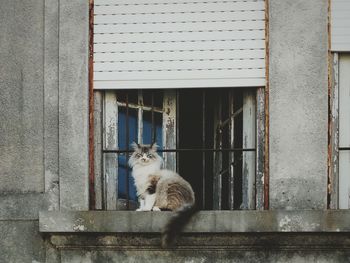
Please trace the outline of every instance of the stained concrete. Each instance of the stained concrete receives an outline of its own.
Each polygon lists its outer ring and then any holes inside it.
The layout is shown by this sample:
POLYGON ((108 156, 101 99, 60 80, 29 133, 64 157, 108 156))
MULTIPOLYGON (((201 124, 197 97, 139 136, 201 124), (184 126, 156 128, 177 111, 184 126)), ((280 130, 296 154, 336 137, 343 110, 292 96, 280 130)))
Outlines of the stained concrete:
POLYGON ((60 209, 73 210, 88 210, 88 205, 88 113, 88 48, 89 40, 88 36, 89 20, 89 1, 80 1, 60 0, 59 41, 59 165, 60 187, 60 209))
POLYGON ((13 1, 2 1, 0 8, 0 55, 1 59, 0 68, 0 165, 0 192, 18 192, 44 191, 43 146, 43 50, 44 40, 43 33, 44 27, 43 20, 44 0, 36 1, 32 0, 26 1, 15 0, 13 1))
POLYGON ((68 263, 97 263, 104 262, 117 263, 121 262, 126 263, 142 263, 146 262, 161 263, 165 263, 169 262, 174 263, 210 263, 214 262, 227 263, 245 262, 256 263, 266 263, 270 262, 277 263, 288 263, 292 262, 303 263, 318 262, 318 263, 341 262, 349 262, 350 256, 348 253, 331 252, 323 252, 315 254, 314 252, 282 251, 241 251, 225 249, 219 250, 203 250, 191 251, 186 249, 173 251, 149 251, 139 250, 112 251, 75 251, 67 250, 62 252, 61 262, 68 263))
POLYGON ((350 241, 349 236, 339 233, 323 235, 319 234, 300 234, 282 233, 278 234, 258 233, 252 234, 246 233, 236 234, 238 233, 224 234, 213 233, 209 234, 188 234, 180 236, 174 247, 166 249, 160 248, 160 235, 143 234, 133 235, 129 234, 105 235, 55 235, 50 239, 53 245, 60 247, 62 262, 265 262, 348 262, 350 256, 349 247, 350 241))
MULTIPOLYGON (((350 233, 350 227, 348 223, 350 220, 350 211, 346 210, 331 210, 325 211, 317 210, 296 210, 292 211, 282 210, 268 211, 200 211, 194 216, 185 228, 183 232, 190 233, 228 233, 291 232, 312 232, 316 233, 333 232, 337 232, 350 233)), ((170 212, 145 212, 123 211, 99 211, 77 212, 41 212, 39 217, 40 227, 40 231, 44 233, 72 233, 76 232, 87 233, 160 233, 169 220, 175 214, 170 212)))
POLYGON ((45 247, 44 242, 41 236, 37 231, 38 227, 38 223, 36 220, 20 221, 4 221, 0 220, 0 263, 34 263, 45 262, 45 247))
POLYGON ((327 96, 328 92, 327 73, 327 12, 328 0, 314 0, 310 1, 298 0, 270 0, 269 40, 270 58, 269 62, 270 68, 269 78, 270 82, 270 100, 269 104, 270 124, 270 208, 275 209, 325 209, 327 194, 327 137, 328 103, 327 96))

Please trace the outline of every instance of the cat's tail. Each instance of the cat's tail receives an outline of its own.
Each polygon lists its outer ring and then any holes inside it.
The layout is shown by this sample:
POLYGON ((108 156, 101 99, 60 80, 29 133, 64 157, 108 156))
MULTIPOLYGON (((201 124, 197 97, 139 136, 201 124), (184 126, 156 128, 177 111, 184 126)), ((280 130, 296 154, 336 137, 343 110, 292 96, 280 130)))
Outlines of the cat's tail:
POLYGON ((165 248, 171 246, 174 242, 178 234, 181 233, 184 228, 189 222, 193 215, 199 211, 194 205, 185 205, 179 209, 173 217, 169 220, 164 229, 162 233, 162 247, 165 248))

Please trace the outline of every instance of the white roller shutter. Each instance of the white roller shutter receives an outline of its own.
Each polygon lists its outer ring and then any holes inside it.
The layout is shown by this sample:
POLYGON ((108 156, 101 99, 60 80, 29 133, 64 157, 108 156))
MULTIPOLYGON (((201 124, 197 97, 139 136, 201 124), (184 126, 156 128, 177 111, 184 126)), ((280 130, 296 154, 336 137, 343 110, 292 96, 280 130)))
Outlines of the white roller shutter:
POLYGON ((95 0, 94 13, 94 89, 139 88, 174 88, 197 87, 228 87, 265 86, 265 2, 261 0, 228 0, 222 1, 204 0, 95 0))
POLYGON ((350 0, 332 0, 331 5, 331 47, 332 51, 350 51, 350 0))

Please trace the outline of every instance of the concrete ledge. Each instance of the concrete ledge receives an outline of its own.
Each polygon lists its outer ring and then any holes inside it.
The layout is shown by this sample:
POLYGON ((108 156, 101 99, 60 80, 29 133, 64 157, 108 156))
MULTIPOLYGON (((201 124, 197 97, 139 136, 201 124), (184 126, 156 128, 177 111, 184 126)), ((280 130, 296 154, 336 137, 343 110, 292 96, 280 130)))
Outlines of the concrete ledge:
MULTIPOLYGON (((324 211, 314 210, 299 210, 295 211, 279 210, 273 211, 202 211, 195 215, 185 229, 184 232, 191 233, 225 233, 230 232, 235 233, 258 232, 350 232, 350 210, 328 210, 324 211)), ((169 212, 145 212, 123 211, 83 211, 57 212, 40 212, 39 217, 39 227, 41 232, 52 233, 70 233, 74 232, 93 233, 160 233, 162 229, 173 213, 169 212)))

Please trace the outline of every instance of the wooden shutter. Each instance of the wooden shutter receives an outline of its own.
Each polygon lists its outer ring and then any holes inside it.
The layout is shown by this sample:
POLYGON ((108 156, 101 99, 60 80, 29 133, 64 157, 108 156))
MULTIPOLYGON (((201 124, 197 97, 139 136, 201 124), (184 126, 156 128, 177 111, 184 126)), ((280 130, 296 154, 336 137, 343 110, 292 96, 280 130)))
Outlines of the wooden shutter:
POLYGON ((95 0, 94 15, 94 89, 139 88, 175 88, 198 87, 224 87, 265 86, 265 2, 261 0, 228 0, 222 1, 204 0, 95 0))
POLYGON ((332 0, 331 5, 331 47, 332 51, 350 51, 350 0, 332 0))

